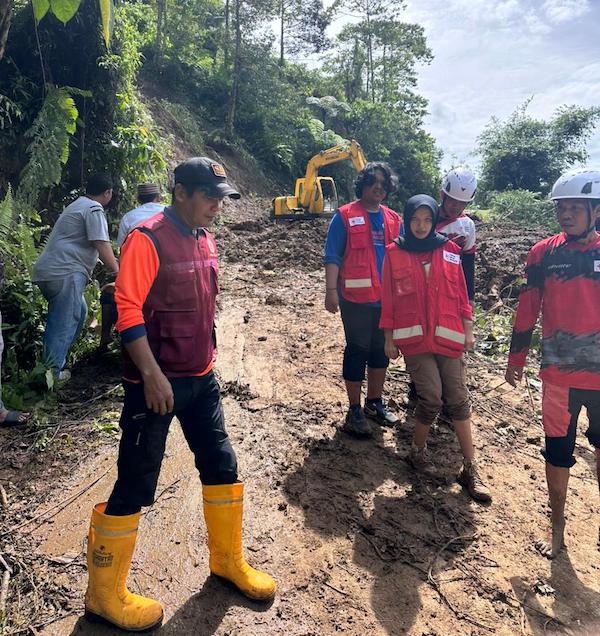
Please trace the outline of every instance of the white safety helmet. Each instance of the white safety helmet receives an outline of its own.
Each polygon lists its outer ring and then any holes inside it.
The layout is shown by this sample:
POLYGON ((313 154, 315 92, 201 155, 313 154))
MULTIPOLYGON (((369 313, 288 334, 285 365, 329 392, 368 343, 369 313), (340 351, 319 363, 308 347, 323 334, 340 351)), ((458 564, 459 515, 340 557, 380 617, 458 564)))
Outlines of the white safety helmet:
POLYGON ((600 199, 600 171, 585 169, 580 169, 564 173, 554 184, 550 196, 551 200, 556 201, 562 199, 600 199))
POLYGON ((460 166, 451 170, 443 177, 441 187, 442 191, 446 193, 449 197, 462 202, 470 202, 473 200, 477 186, 477 180, 474 174, 469 168, 460 166))

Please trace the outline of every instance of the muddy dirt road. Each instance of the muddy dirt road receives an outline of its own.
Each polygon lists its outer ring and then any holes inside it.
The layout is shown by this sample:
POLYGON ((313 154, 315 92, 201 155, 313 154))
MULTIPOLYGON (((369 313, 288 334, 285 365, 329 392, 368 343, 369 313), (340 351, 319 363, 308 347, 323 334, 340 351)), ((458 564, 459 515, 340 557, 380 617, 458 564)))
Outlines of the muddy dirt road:
MULTIPOLYGON (((430 443, 441 475, 437 481, 415 477, 406 462, 412 428, 402 407, 407 379, 402 363, 392 363, 387 391, 402 421, 397 430, 379 428, 374 440, 355 441, 338 430, 346 407, 340 372, 343 337, 340 320, 324 311, 319 261, 325 224, 273 226, 233 209, 218 233, 223 260, 221 307, 218 326, 218 371, 222 381, 227 427, 238 454, 241 478, 246 482, 245 537, 247 560, 277 577, 280 592, 270 606, 255 604, 209 575, 200 487, 193 463, 177 423, 173 422, 155 504, 143 514, 129 587, 162 600, 166 609, 165 623, 156 633, 171 635, 399 635, 430 636, 577 633, 583 628, 600 635, 600 561, 596 546, 598 531, 598 491, 593 472, 594 455, 580 434, 568 505, 567 552, 551 563, 538 556, 531 545, 548 527, 537 391, 506 391, 501 368, 477 353, 470 358, 469 380, 475 402, 476 443, 485 475, 493 489, 494 501, 488 508, 471 502, 453 480, 461 459, 453 433, 444 422, 437 426, 430 443)), ((5 633, 110 635, 119 631, 90 624, 81 618, 86 580, 84 547, 92 504, 107 498, 115 476, 116 435, 96 438, 76 462, 77 445, 60 454, 62 465, 22 460, 19 470, 4 465, 0 477, 9 487, 11 527, 78 495, 46 523, 46 515, 0 538, 14 564, 9 545, 26 547, 36 556, 27 562, 33 581, 44 581, 36 597, 30 585, 19 600, 11 591, 8 607, 18 613, 18 604, 40 603, 34 630, 13 622, 5 633), (27 481, 36 484, 36 507, 27 504, 27 481)), ((96 401, 95 417, 116 420, 119 400, 118 390, 96 401)), ((13 445, 18 432, 0 432, 0 442, 13 445)), ((104 378, 109 388, 117 384, 114 376, 104 378)))

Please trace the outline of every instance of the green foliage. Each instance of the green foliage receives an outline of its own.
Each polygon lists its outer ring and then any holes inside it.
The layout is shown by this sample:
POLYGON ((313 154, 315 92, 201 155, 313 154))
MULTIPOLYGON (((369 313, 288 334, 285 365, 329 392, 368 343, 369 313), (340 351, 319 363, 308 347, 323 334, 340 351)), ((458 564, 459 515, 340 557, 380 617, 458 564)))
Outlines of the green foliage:
MULTIPOLYGON (((492 359, 500 361, 504 364, 510 349, 514 314, 510 309, 506 308, 499 312, 495 313, 484 311, 476 304, 474 310, 474 326, 476 334, 476 349, 492 359)), ((541 340, 539 331, 535 329, 530 347, 530 351, 533 356, 539 356, 541 348, 541 340)))
POLYGON ((526 190, 547 194, 555 180, 568 168, 577 163, 583 163, 587 160, 586 142, 592 134, 600 117, 600 107, 586 108, 574 106, 560 108, 550 120, 546 121, 533 118, 527 111, 531 99, 522 105, 504 122, 494 117, 478 138, 478 152, 482 159, 482 177, 478 191, 478 201, 482 202, 487 192, 509 190, 526 190))
POLYGON ((0 305, 3 317, 3 334, 7 356, 2 368, 10 382, 4 384, 4 402, 15 408, 22 408, 36 396, 36 391, 47 388, 46 368, 41 364, 35 364, 41 355, 43 330, 43 319, 45 304, 39 291, 31 279, 31 270, 37 255, 37 250, 34 244, 34 233, 25 220, 16 217, 10 188, 0 204, 0 258, 5 266, 5 282, 0 294, 0 305))
MULTIPOLYGON (((48 12, 52 13, 58 20, 65 24, 71 20, 79 10, 82 0, 31 0, 35 19, 38 23, 45 17, 48 12)), ((99 0, 99 4, 101 19, 102 31, 107 47, 109 43, 113 24, 113 9, 112 0, 99 0)))
POLYGON ((553 203, 539 193, 535 193, 527 190, 517 189, 519 190, 508 190, 501 192, 494 192, 488 193, 487 202, 491 209, 491 217, 498 220, 510 220, 526 226, 544 227, 558 232, 559 227, 556 220, 553 203))
POLYGON ((23 118, 23 112, 18 104, 6 96, 4 95, 0 95, 0 130, 5 130, 9 128, 17 121, 23 118))
POLYGON ((29 160, 22 172, 19 186, 16 197, 19 205, 27 209, 34 208, 42 189, 56 184, 61 180, 63 166, 69 158, 69 139, 75 132, 78 113, 72 94, 89 95, 86 92, 66 87, 61 88, 51 87, 38 115, 30 129, 24 135, 30 142, 27 150, 29 160))

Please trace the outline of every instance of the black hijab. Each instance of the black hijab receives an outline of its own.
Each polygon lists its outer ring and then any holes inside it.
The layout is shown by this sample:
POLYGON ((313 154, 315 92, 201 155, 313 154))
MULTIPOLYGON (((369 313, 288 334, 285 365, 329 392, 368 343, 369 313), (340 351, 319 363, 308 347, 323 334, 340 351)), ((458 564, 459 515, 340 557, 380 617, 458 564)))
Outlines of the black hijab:
POLYGON ((435 230, 439 217, 439 209, 435 200, 431 197, 427 195, 421 194, 409 198, 405 205, 403 222, 404 230, 404 235, 399 236, 395 241, 400 248, 409 252, 426 252, 431 251, 439 247, 448 241, 449 239, 435 230), (430 233, 425 239, 418 239, 411 233, 410 224, 413 216, 416 210, 423 205, 430 209, 432 214, 432 228, 430 233))

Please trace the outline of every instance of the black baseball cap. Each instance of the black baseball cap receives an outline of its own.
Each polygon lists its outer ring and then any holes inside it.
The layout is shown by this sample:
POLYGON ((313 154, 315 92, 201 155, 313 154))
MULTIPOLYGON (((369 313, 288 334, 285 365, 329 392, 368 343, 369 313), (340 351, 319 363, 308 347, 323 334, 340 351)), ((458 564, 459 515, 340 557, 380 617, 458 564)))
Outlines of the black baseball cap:
POLYGON ((216 198, 223 198, 227 196, 234 199, 240 199, 241 195, 227 181, 227 177, 223 166, 219 163, 207 157, 192 157, 179 164, 174 170, 174 184, 180 183, 191 186, 201 186, 208 196, 216 198))

